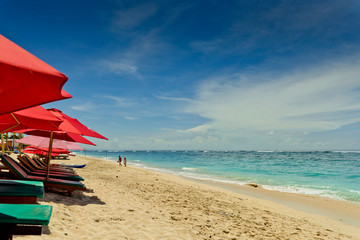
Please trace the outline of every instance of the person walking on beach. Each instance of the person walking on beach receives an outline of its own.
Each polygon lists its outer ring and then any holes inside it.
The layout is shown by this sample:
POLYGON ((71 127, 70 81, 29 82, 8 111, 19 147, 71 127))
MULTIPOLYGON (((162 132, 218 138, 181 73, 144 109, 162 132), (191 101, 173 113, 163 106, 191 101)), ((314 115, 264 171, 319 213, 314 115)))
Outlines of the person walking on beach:
POLYGON ((124 159, 124 165, 126 168, 127 161, 126 157, 124 157, 123 161, 124 159))
POLYGON ((122 166, 121 161, 122 163, 122 159, 120 155, 119 156, 119 160, 118 158, 119 166, 122 166))

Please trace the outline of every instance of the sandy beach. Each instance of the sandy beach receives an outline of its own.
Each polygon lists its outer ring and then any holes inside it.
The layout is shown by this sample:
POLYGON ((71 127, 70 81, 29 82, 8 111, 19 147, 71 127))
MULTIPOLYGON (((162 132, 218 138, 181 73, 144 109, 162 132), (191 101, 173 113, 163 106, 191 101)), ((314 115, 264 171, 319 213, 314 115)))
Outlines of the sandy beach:
POLYGON ((192 181, 174 176, 132 167, 119 167, 117 163, 98 159, 71 156, 71 160, 64 161, 58 160, 53 162, 61 162, 83 164, 88 164, 85 168, 77 170, 77 173, 85 179, 84 184, 88 187, 88 192, 75 192, 71 198, 53 193, 46 193, 44 200, 39 198, 39 204, 53 205, 53 212, 49 226, 44 228, 42 236, 16 236, 15 239, 166 239, 360 239, 360 205, 317 197, 267 191, 262 189, 251 187, 221 186, 192 181))

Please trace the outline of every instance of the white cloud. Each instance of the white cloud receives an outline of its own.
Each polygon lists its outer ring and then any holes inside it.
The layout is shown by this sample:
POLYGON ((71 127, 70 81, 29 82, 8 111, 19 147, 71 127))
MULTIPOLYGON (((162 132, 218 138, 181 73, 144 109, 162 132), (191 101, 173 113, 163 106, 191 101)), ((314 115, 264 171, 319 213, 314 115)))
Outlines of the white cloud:
POLYGON ((136 118, 135 117, 125 116, 124 118, 127 120, 136 120, 136 118))
POLYGON ((113 103, 109 103, 107 104, 112 106, 112 107, 116 106, 117 107, 124 107, 131 106, 137 104, 132 100, 127 98, 123 98, 115 96, 109 95, 97 95, 98 98, 102 98, 109 99, 114 101, 113 103))
POLYGON ((360 90, 360 70, 357 62, 347 62, 335 64, 328 63, 325 67, 291 73, 268 81, 266 73, 249 75, 245 78, 241 76, 225 76, 205 81, 198 92, 197 98, 188 106, 187 111, 209 119, 209 123, 204 126, 199 126, 194 129, 207 131, 211 129, 230 132, 241 129, 264 132, 274 132, 278 131, 293 132, 311 132, 337 129, 345 125, 360 122, 360 105, 358 88, 360 90))
POLYGON ((154 96, 157 98, 163 100, 178 101, 184 101, 189 102, 192 100, 188 98, 185 98, 173 97, 161 96, 154 96))
POLYGON ((82 104, 70 106, 70 108, 75 110, 84 112, 88 112, 92 111, 95 107, 92 103, 84 103, 82 104))
POLYGON ((199 133, 204 132, 210 129, 212 127, 209 125, 204 124, 204 125, 197 126, 193 128, 185 130, 187 132, 199 133))
POLYGON ((132 61, 122 60, 119 61, 115 60, 112 61, 108 60, 103 60, 102 62, 101 60, 101 65, 105 66, 107 68, 111 71, 119 75, 127 75, 138 76, 138 68, 132 61))

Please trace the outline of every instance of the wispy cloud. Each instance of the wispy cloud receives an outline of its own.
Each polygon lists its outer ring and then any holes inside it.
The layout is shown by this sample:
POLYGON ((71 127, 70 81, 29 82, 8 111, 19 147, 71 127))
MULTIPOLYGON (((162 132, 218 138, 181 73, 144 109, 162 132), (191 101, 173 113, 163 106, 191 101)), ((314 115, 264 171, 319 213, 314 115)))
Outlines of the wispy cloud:
POLYGON ((355 1, 346 4, 341 0, 332 0, 325 3, 321 1, 312 1, 307 3, 299 2, 294 4, 289 2, 284 1, 280 4, 268 12, 264 18, 264 20, 272 21, 276 23, 276 27, 285 28, 289 30, 298 30, 317 29, 321 31, 319 27, 330 26, 336 27, 337 31, 342 31, 339 27, 348 25, 346 20, 349 13, 351 13, 353 8, 359 8, 359 3, 355 1))
POLYGON ((160 96, 154 96, 157 98, 163 100, 178 101, 182 101, 187 102, 192 101, 191 99, 187 98, 174 97, 160 96))
POLYGON ((230 131, 242 129, 267 133, 277 131, 296 132, 307 132, 326 131, 340 128, 345 125, 360 122, 360 102, 358 89, 360 89, 360 71, 358 67, 359 61, 353 62, 348 61, 343 63, 327 63, 326 65, 304 71, 295 72, 280 76, 270 81, 262 81, 268 77, 266 73, 249 75, 245 78, 237 76, 237 80, 232 76, 224 76, 214 79, 207 79, 199 90, 197 98, 187 109, 189 113, 195 113, 210 120, 205 126, 199 126, 193 129, 207 131, 211 129, 232 132, 230 131))
POLYGON ((168 37, 164 34, 170 26, 182 13, 188 9, 190 5, 180 3, 176 5, 172 4, 170 9, 167 7, 167 3, 158 3, 154 2, 152 3, 138 4, 134 3, 134 6, 126 9, 122 5, 119 11, 115 9, 111 27, 110 27, 116 38, 126 40, 125 46, 121 40, 108 57, 100 62, 108 70, 119 75, 128 75, 139 79, 143 79, 145 74, 166 65, 164 59, 172 59, 171 55, 173 47, 168 37))
MULTIPOLYGON (((354 26, 348 22, 353 21, 359 27, 359 15, 355 9, 359 9, 359 2, 352 1, 345 4, 340 0, 333 0, 325 3, 321 1, 300 1, 296 3, 287 1, 283 1, 279 4, 277 4, 261 7, 252 11, 246 12, 239 11, 239 13, 231 16, 234 19, 228 23, 226 31, 220 35, 207 39, 194 40, 190 45, 196 50, 206 54, 233 55, 237 54, 238 58, 245 54, 262 52, 265 55, 272 53, 281 53, 296 52, 301 48, 307 49, 315 44, 321 49, 326 48, 328 52, 334 51, 344 46, 350 47, 352 41, 347 41, 343 35, 353 31, 354 26), (327 46, 331 44, 331 49, 327 46)), ((302 51, 302 54, 311 54, 312 51, 315 56, 318 49, 313 48, 308 52, 302 51)), ((357 43, 352 47, 357 49, 357 43)))
POLYGON ((127 120, 136 120, 136 118, 134 117, 128 116, 123 117, 127 120))
POLYGON ((93 110, 93 109, 97 107, 91 103, 87 102, 88 103, 84 103, 76 105, 70 106, 71 109, 84 112, 89 112, 93 110))
POLYGON ((125 107, 132 106, 137 104, 136 101, 132 100, 133 99, 123 98, 119 97, 106 94, 107 95, 96 95, 97 98, 108 99, 114 101, 111 103, 107 102, 109 103, 106 104, 112 107, 125 107))
POLYGON ((138 70, 138 68, 132 61, 126 60, 116 60, 116 59, 111 61, 109 60, 104 60, 100 61, 100 64, 112 72, 118 75, 129 75, 137 77, 140 77, 137 70, 138 70))
POLYGON ((154 4, 148 3, 142 5, 136 6, 132 8, 124 10, 119 10, 115 11, 115 12, 112 25, 114 31, 119 31, 130 30, 140 25, 146 20, 155 14, 157 10, 157 6, 154 4))
POLYGON ((189 132, 198 133, 205 132, 213 127, 211 125, 203 124, 205 125, 200 125, 193 128, 191 128, 184 131, 189 132))

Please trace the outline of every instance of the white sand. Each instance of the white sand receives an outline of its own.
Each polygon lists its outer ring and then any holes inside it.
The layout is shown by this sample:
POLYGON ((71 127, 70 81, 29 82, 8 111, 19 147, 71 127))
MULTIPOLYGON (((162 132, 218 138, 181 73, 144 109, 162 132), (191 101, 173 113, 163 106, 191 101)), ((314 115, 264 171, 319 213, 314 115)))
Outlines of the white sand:
POLYGON ((251 188, 238 188, 247 195, 214 186, 186 180, 178 177, 132 167, 119 167, 116 163, 102 160, 79 157, 73 157, 68 163, 88 164, 85 168, 77 170, 78 174, 85 178, 85 184, 90 191, 84 192, 75 192, 72 198, 52 193, 47 193, 44 199, 39 200, 40 204, 52 205, 54 208, 49 227, 44 228, 43 236, 18 236, 14 239, 151 239, 282 239, 360 239, 360 228, 349 225, 351 221, 360 222, 360 205, 344 203, 328 199, 292 194, 279 193, 251 188), (339 220, 337 213, 348 212, 356 214, 344 215, 349 217, 349 223, 339 220), (310 206, 314 209, 321 209, 317 214, 311 214, 312 210, 300 211, 301 206, 310 206), (321 212, 331 212, 330 217, 321 212), (298 208, 291 206, 292 201, 298 208), (326 205, 325 209, 320 208, 326 205))

